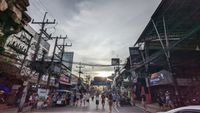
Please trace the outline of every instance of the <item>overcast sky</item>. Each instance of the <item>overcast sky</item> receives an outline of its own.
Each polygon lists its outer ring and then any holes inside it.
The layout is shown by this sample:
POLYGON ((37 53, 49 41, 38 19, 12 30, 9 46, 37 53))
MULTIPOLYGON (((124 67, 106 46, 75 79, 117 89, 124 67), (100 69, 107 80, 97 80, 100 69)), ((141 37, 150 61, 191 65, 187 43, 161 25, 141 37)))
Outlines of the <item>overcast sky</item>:
MULTIPOLYGON (((68 51, 74 51, 75 55, 74 57, 74 61, 79 62, 99 64, 111 64, 111 57, 118 57, 124 62, 129 55, 128 48, 133 45, 141 34, 150 19, 151 16, 155 10, 158 6, 161 0, 30 0, 30 5, 28 11, 29 15, 36 21, 41 21, 43 16, 46 11, 48 12, 47 16, 49 19, 49 21, 55 18, 59 24, 53 25, 48 25, 47 28, 49 28, 49 33, 54 33, 53 36, 60 35, 64 36, 68 34, 69 41, 74 45, 70 48, 65 49, 68 51)), ((111 70, 114 68, 88 68, 86 69, 101 70, 111 70)), ((36 31, 40 30, 38 25, 32 25, 36 31)), ((52 53, 53 41, 50 41, 51 47, 50 54, 52 53)))

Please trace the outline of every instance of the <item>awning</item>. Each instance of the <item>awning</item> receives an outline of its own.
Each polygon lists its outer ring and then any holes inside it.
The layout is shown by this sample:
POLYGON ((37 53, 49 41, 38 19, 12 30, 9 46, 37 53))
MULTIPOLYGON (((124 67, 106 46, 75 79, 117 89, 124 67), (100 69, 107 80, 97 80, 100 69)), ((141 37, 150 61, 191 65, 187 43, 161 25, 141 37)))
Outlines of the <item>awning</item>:
POLYGON ((151 86, 162 85, 173 84, 172 75, 172 73, 168 71, 164 70, 162 70, 156 73, 153 73, 151 76, 150 80, 150 84, 151 86))

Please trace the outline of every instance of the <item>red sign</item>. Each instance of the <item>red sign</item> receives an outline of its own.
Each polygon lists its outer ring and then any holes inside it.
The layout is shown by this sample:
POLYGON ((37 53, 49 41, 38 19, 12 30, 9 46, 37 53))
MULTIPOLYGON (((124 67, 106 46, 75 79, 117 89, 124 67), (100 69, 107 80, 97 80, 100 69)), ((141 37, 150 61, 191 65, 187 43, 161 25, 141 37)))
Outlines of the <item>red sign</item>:
POLYGON ((60 78, 59 83, 67 85, 69 85, 69 77, 64 75, 61 75, 60 78))

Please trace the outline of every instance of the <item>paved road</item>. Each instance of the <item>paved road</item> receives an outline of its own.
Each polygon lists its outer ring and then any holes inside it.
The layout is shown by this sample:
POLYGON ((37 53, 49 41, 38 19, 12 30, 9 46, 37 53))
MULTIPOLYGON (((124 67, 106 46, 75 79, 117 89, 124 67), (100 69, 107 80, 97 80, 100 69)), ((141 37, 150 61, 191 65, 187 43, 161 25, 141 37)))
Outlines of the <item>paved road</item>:
MULTIPOLYGON (((105 109, 102 109, 102 107, 100 103, 99 110, 96 110, 96 106, 94 102, 90 101, 90 105, 87 107, 85 107, 81 106, 83 107, 78 106, 78 107, 73 106, 59 107, 50 108, 43 110, 38 110, 31 113, 109 113, 108 104, 105 105, 105 109)), ((113 112, 111 113, 144 113, 144 110, 143 112, 140 108, 128 106, 126 107, 121 107, 117 108, 115 107, 113 108, 113 112)))

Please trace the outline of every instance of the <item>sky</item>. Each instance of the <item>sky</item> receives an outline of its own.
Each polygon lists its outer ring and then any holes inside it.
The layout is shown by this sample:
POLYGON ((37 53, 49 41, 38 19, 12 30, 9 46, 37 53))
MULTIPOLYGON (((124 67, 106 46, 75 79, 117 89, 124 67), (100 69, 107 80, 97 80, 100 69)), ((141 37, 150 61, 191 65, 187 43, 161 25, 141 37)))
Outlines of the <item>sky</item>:
MULTIPOLYGON (((53 19, 56 19, 56 24, 52 25, 47 25, 46 28, 48 28, 48 33, 52 33, 54 37, 55 36, 68 36, 68 44, 72 43, 72 47, 66 48, 66 51, 74 51, 74 62, 80 62, 94 64, 102 64, 111 65, 111 58, 119 57, 122 63, 124 63, 129 55, 129 47, 133 46, 141 34, 145 27, 149 21, 153 13, 156 9, 161 1, 162 0, 29 0, 30 4, 28 8, 28 14, 36 21, 42 21, 43 16, 45 12, 48 12, 47 17, 49 21, 53 21, 53 19)), ((113 71, 113 67, 86 67, 82 69, 86 73, 91 73, 94 75, 102 76, 106 76, 110 75, 113 71)), ((51 48, 49 53, 51 56, 54 45, 54 40, 49 41, 51 48)), ((40 26, 34 24, 30 25, 37 31, 39 31, 40 26)), ((78 69, 74 64, 73 71, 76 73, 78 69)))

